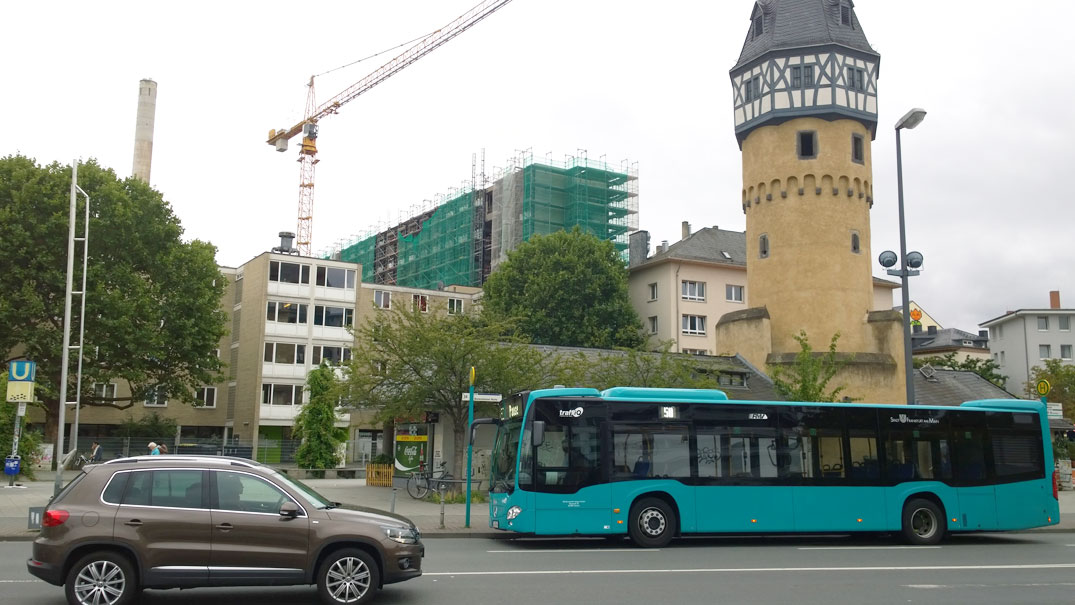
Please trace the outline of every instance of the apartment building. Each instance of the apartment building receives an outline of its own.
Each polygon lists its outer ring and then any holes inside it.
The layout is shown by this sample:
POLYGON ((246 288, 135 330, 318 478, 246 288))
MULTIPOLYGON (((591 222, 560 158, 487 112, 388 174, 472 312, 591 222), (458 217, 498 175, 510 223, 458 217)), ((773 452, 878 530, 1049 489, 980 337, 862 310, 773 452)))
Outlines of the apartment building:
POLYGON ((989 350, 999 367, 999 373, 1008 377, 1007 386, 1010 391, 1026 395, 1024 387, 1036 366, 1043 366, 1047 359, 1058 359, 1067 366, 1073 363, 1073 347, 1075 343, 1072 326, 1075 321, 1075 309, 1061 307, 1059 291, 1050 291, 1050 306, 1043 309, 1018 309, 981 323, 979 327, 989 330, 989 350))

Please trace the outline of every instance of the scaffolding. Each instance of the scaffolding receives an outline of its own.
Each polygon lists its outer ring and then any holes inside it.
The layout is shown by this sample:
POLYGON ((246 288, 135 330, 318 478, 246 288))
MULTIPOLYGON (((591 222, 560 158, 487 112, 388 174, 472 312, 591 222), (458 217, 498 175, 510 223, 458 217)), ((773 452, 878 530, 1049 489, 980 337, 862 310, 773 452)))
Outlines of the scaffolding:
POLYGON ((484 152, 479 182, 476 156, 472 157, 471 183, 440 198, 432 209, 414 215, 393 227, 376 232, 331 253, 334 258, 362 264, 362 282, 440 290, 449 285, 481 286, 497 264, 507 258, 507 253, 535 235, 545 235, 579 226, 583 231, 611 241, 627 263, 628 235, 638 228, 638 200, 637 165, 625 162, 615 171, 602 160, 589 160, 583 152, 559 162, 548 159, 535 163, 530 150, 518 152, 505 168, 496 171, 491 185, 486 182, 484 152))

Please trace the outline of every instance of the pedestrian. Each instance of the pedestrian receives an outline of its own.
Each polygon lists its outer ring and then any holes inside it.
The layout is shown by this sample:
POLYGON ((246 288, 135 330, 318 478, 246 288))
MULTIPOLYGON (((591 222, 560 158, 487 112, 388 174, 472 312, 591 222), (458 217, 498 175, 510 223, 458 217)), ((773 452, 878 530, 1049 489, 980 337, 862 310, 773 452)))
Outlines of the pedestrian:
POLYGON ((160 451, 158 446, 155 442, 151 442, 147 445, 150 451, 149 454, 152 455, 160 455, 160 451))
POLYGON ((92 444, 90 454, 90 462, 100 462, 103 457, 102 448, 98 442, 94 441, 92 444))

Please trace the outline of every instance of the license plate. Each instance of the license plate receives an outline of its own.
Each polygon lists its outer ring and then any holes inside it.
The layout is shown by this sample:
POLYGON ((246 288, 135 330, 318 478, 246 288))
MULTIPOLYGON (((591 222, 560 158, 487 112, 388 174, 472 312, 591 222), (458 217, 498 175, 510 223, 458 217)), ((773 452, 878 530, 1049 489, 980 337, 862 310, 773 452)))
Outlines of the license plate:
POLYGON ((499 521, 497 520, 493 520, 492 523, 492 528, 497 529, 499 529, 499 521))

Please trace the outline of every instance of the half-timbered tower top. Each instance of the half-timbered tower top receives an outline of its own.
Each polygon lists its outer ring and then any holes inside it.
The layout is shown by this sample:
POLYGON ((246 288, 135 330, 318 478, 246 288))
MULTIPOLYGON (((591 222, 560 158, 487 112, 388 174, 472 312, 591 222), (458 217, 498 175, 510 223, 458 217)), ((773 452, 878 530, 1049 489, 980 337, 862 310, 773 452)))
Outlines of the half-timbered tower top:
POLYGON ((730 71, 734 94, 735 130, 740 145, 752 130, 765 124, 777 124, 799 117, 816 117, 830 120, 848 118, 860 120, 873 135, 876 126, 877 106, 877 84, 880 56, 869 44, 856 16, 852 0, 758 0, 752 9, 749 28, 739 60, 730 71))

